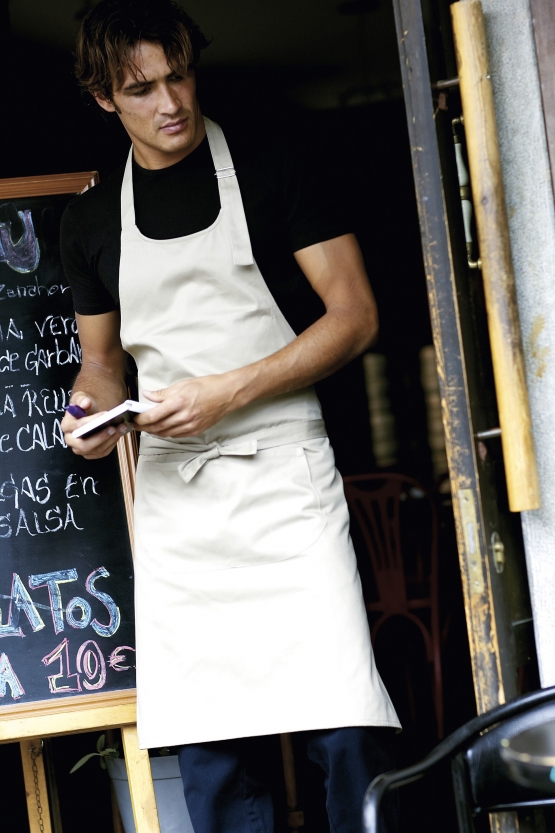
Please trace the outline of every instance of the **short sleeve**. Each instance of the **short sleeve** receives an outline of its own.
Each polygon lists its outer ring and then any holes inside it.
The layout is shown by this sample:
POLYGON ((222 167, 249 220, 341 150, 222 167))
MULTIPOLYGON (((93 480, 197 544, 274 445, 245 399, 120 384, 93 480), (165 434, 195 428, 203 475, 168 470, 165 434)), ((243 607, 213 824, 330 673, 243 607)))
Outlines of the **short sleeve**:
POLYGON ((354 223, 347 208, 347 201, 342 198, 340 184, 329 171, 317 170, 317 166, 306 152, 302 153, 289 150, 284 153, 283 168, 284 198, 287 228, 293 253, 307 247, 354 231, 354 223))
POLYGON ((93 315, 105 313, 117 309, 116 302, 102 281, 95 268, 94 257, 88 254, 78 223, 75 219, 70 202, 62 217, 60 236, 61 257, 65 274, 72 290, 74 307, 76 313, 84 315, 93 315))

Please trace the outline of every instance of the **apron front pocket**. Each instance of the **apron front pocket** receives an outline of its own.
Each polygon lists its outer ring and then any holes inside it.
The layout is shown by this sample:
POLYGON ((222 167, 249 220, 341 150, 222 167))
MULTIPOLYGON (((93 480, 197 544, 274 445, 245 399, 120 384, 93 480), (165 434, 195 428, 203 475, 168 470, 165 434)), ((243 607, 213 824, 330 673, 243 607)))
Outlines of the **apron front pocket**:
POLYGON ((262 565, 288 559, 299 554, 314 544, 326 526, 326 516, 321 510, 318 494, 313 485, 304 449, 294 445, 261 450, 249 457, 223 456, 207 462, 189 483, 184 483, 179 473, 177 461, 160 462, 144 455, 139 461, 135 515, 137 554, 143 568, 165 572, 168 578, 177 573, 208 571, 262 565))

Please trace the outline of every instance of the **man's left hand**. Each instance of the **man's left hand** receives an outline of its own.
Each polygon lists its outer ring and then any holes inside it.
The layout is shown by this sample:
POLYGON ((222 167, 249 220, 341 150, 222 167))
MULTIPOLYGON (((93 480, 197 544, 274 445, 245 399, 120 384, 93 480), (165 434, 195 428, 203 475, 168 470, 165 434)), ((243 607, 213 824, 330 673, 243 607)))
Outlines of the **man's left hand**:
POLYGON ((162 437, 180 438, 199 435, 219 421, 235 408, 233 386, 230 379, 231 373, 183 380, 159 391, 143 391, 145 398, 153 402, 160 403, 156 407, 136 417, 134 422, 138 429, 162 437))

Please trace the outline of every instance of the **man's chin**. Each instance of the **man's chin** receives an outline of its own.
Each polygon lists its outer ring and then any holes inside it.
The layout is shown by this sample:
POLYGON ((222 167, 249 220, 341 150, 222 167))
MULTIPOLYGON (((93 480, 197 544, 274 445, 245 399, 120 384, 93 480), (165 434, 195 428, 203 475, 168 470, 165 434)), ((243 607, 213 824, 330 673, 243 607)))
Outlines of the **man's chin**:
POLYGON ((156 145, 161 152, 165 152, 171 154, 187 151, 194 143, 195 137, 191 130, 186 129, 177 134, 172 134, 168 135, 164 134, 159 134, 156 138, 156 145))
POLYGON ((151 141, 143 144, 141 148, 137 148, 137 143, 135 143, 137 161, 145 167, 156 167, 174 164, 187 154, 191 145, 190 142, 175 142, 161 141, 157 136, 155 141, 151 141))
POLYGON ((191 130, 186 130, 179 134, 165 135, 158 132, 147 141, 132 137, 135 144, 137 161, 145 167, 156 167, 174 164, 189 153, 195 145, 195 137, 191 130))

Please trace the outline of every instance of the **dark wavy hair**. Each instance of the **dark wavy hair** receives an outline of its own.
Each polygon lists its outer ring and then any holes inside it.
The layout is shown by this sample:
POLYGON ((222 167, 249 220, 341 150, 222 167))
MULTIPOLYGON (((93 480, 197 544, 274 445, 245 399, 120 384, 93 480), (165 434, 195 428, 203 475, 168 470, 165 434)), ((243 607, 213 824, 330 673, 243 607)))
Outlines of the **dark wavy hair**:
POLYGON ((101 0, 83 17, 77 38, 75 72, 78 81, 83 88, 92 93, 97 92, 111 100, 114 88, 119 89, 122 85, 127 70, 136 78, 141 73, 132 59, 132 53, 141 40, 159 43, 162 47, 171 70, 182 73, 199 62, 200 53, 209 43, 194 21, 172 0, 101 0))

